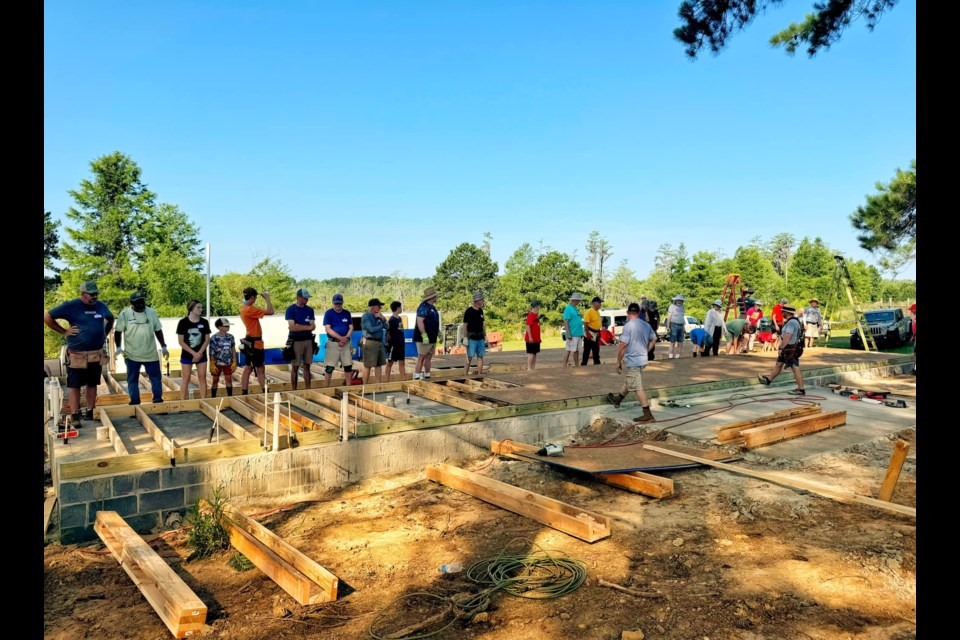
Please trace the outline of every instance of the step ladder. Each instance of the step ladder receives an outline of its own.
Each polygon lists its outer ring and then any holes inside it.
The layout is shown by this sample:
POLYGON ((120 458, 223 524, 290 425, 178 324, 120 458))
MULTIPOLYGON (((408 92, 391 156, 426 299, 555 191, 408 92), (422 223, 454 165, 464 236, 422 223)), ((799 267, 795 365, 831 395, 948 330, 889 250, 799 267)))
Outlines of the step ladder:
POLYGON ((831 333, 836 325, 846 325, 852 323, 848 321, 836 321, 835 317, 843 299, 844 292, 854 312, 854 320, 863 345, 866 351, 879 351, 870 329, 859 301, 854 295, 851 277, 843 255, 834 255, 835 265, 832 284, 824 315, 825 317, 829 312, 829 329, 825 341, 829 339, 831 333))
POLYGON ((724 322, 727 321, 731 308, 736 310, 739 318, 738 300, 744 299, 744 295, 742 283, 740 275, 736 273, 727 275, 720 299, 725 306, 724 317, 724 322))

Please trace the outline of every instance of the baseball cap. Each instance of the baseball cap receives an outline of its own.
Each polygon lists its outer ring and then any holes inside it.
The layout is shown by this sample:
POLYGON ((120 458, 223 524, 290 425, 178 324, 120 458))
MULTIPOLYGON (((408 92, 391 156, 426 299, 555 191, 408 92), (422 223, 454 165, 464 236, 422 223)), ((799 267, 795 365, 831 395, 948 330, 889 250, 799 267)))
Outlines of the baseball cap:
POLYGON ((543 305, 542 304, 541 301, 537 300, 532 300, 530 304, 531 308, 539 307, 543 305))
POLYGON ((215 328, 228 327, 228 329, 231 325, 229 321, 225 318, 218 318, 215 322, 215 328))
POLYGON ((340 293, 335 293, 332 298, 332 303, 336 304, 338 303, 342 304, 344 301, 343 295, 340 293))
POLYGON ((908 309, 908 311, 912 312, 916 312, 916 303, 913 303, 908 309))
POLYGON ((145 300, 145 294, 139 291, 135 292, 130 295, 130 302, 133 302, 137 300, 145 300))
POLYGON ((377 297, 370 299, 368 302, 368 306, 382 306, 383 304, 377 297))
POLYGON ((570 300, 577 301, 581 301, 583 300, 583 296, 579 293, 574 293, 570 295, 570 300))
POLYGON ((306 288, 301 288, 297 290, 296 295, 298 297, 303 297, 308 299, 312 296, 306 288))
POLYGON ((603 301, 599 296, 595 296, 591 301, 591 303, 595 303, 598 302, 602 303, 603 301))
POLYGON ((253 287, 248 287, 243 290, 244 299, 248 299, 254 296, 258 296, 258 291, 253 287))
POLYGON ((97 294, 99 293, 99 289, 95 281, 85 281, 80 287, 80 293, 97 294))
POLYGON ((722 307, 722 301, 719 299, 715 299, 712 304, 713 306, 722 307))
POLYGON ((476 291, 475 293, 474 291, 472 298, 474 302, 480 300, 484 300, 484 295, 482 291, 476 291))
POLYGON ((628 313, 634 313, 639 314, 640 312, 640 305, 637 303, 633 302, 628 305, 627 310, 628 313))

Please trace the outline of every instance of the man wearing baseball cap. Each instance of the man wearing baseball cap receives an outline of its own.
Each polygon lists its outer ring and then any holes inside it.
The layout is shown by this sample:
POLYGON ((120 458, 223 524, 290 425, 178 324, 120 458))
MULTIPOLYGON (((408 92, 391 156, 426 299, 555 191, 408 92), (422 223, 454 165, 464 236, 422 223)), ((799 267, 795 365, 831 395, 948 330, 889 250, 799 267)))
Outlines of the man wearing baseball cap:
POLYGON ((332 308, 327 310, 323 318, 323 324, 327 338, 326 350, 324 362, 325 367, 324 386, 329 386, 332 378, 332 374, 337 364, 341 364, 344 374, 345 384, 349 384, 352 370, 352 335, 354 330, 352 318, 352 314, 343 307, 344 299, 342 293, 335 293, 332 298, 332 308))
POLYGON ((363 379, 364 384, 368 383, 371 370, 375 371, 377 383, 381 383, 383 368, 387 361, 384 343, 387 333, 388 321, 382 313, 382 302, 376 297, 368 300, 368 311, 361 316, 362 343, 362 360, 364 368, 363 379))
POLYGON ((255 371, 258 382, 262 391, 265 385, 265 357, 263 335, 260 319, 266 316, 275 314, 269 291, 265 290, 262 293, 267 307, 263 309, 254 306, 259 295, 257 289, 249 286, 243 290, 244 301, 241 306, 239 314, 246 331, 246 335, 241 341, 241 351, 245 357, 245 365, 241 380, 241 393, 246 395, 248 391, 249 380, 251 372, 255 371))
POLYGON ((312 377, 311 369, 314 353, 314 333, 316 329, 315 310, 308 304, 311 294, 306 288, 301 288, 296 291, 296 302, 286 308, 285 317, 288 324, 288 342, 292 342, 293 357, 290 361, 291 381, 292 390, 296 390, 298 383, 298 372, 301 365, 303 366, 303 376, 305 387, 310 388, 312 377))
POLYGON ((464 372, 468 376, 473 357, 478 358, 477 369, 477 374, 483 373, 483 362, 485 350, 488 345, 486 338, 485 325, 485 319, 483 309, 485 303, 482 291, 475 291, 472 296, 473 300, 472 305, 465 310, 463 317, 462 331, 467 341, 466 358, 464 372))
POLYGON ((540 313, 541 303, 538 299, 530 302, 530 310, 526 316, 524 338, 526 347, 528 370, 535 370, 537 355, 540 351, 541 344, 540 319, 540 313))
POLYGON ((146 305, 144 293, 138 291, 130 295, 131 306, 124 309, 118 314, 114 336, 116 349, 115 356, 123 355, 127 374, 127 390, 130 400, 129 405, 140 405, 139 377, 141 366, 145 370, 151 383, 152 399, 154 403, 163 402, 162 372, 156 346, 158 340, 164 357, 169 357, 159 317, 154 309, 146 305))
POLYGON ((228 396, 233 396, 232 374, 235 368, 236 357, 235 338, 229 331, 231 324, 228 319, 220 317, 215 322, 216 332, 210 338, 208 347, 209 353, 209 368, 212 380, 211 391, 211 397, 215 398, 217 394, 220 376, 224 377, 226 392, 228 396))
POLYGON ((578 306, 583 300, 581 293, 573 293, 570 298, 569 304, 564 308, 563 315, 563 323, 566 335, 566 339, 564 359, 564 367, 568 366, 570 354, 573 353, 574 366, 580 366, 579 355, 584 334, 584 329, 578 306))
POLYGON ((656 335, 651 326, 640 318, 640 305, 631 302, 627 309, 629 320, 624 326, 621 334, 617 362, 617 372, 624 375, 624 381, 618 393, 607 393, 607 400, 618 408, 630 391, 635 391, 643 412, 641 416, 635 418, 635 422, 649 422, 655 420, 649 408, 649 400, 643 388, 641 374, 642 370, 648 363, 648 352, 656 340, 656 335))
POLYGON ((592 354, 593 361, 595 365, 600 365, 600 333, 602 329, 602 319, 599 313, 603 300, 599 296, 595 296, 591 302, 591 307, 583 314, 584 336, 584 345, 581 366, 586 366, 592 354))
POLYGON ((107 359, 104 350, 105 339, 114 326, 114 316, 103 302, 99 301, 99 290, 95 282, 87 281, 80 285, 80 297, 63 303, 45 313, 44 321, 47 326, 66 338, 67 354, 67 382, 70 413, 63 417, 64 424, 78 429, 81 425, 80 402, 80 388, 86 386, 86 411, 82 418, 92 421, 103 364, 107 359), (61 319, 70 323, 68 328, 57 323, 61 319))

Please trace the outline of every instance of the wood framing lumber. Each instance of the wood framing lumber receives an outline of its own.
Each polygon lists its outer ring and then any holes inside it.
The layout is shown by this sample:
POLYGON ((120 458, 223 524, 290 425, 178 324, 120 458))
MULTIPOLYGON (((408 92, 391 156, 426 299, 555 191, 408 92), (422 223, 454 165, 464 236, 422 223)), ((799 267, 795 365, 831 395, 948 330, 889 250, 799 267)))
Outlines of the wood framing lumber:
POLYGON ((418 381, 417 382, 407 383, 405 388, 409 393, 423 397, 434 401, 453 406, 465 411, 486 409, 491 408, 486 405, 463 399, 455 396, 441 386, 430 382, 418 381))
MULTIPOLYGON (((590 474, 594 479, 619 488, 650 497, 659 498, 672 496, 675 492, 673 480, 643 472, 637 472, 602 474, 590 474)), ((529 462, 530 458, 511 455, 515 451, 521 451, 529 453, 534 453, 539 449, 535 446, 510 440, 491 441, 491 452, 510 458, 529 462)))
POLYGON ((316 428, 329 429, 335 429, 339 430, 339 413, 333 411, 316 403, 306 400, 302 397, 291 392, 287 392, 284 397, 287 400, 294 406, 320 418, 320 422, 314 422, 319 426, 316 428))
POLYGON ((318 601, 336 601, 339 581, 336 576, 261 524, 250 518, 228 503, 224 507, 223 513, 233 525, 241 528, 271 550, 291 566, 305 575, 320 588, 321 597, 318 601))
POLYGON ((878 498, 885 501, 890 501, 897 483, 905 460, 909 450, 909 445, 903 440, 898 439, 895 444, 893 454, 879 491, 878 498))
POLYGON ((822 409, 819 404, 778 411, 771 414, 754 419, 727 424, 712 428, 717 432, 717 441, 722 442, 727 442, 740 437, 743 430, 774 423, 798 417, 820 413, 822 409))
POLYGON ((104 380, 105 384, 112 394, 120 394, 127 395, 123 388, 120 385, 109 371, 103 371, 102 373, 104 380))
POLYGON ((115 511, 99 511, 96 515, 94 529, 114 557, 136 585, 167 627, 176 638, 188 637, 199 633, 204 627, 208 608, 186 584, 132 528, 115 511))
POLYGON ((851 491, 835 487, 819 482, 797 478, 787 477, 778 473, 762 471, 720 462, 659 447, 645 444, 644 448, 702 464, 796 489, 809 491, 816 494, 843 502, 851 502, 865 505, 909 516, 916 517, 916 508, 909 507, 856 494, 851 491))
POLYGON ((244 396, 243 401, 252 407, 258 412, 266 416, 268 421, 272 425, 273 411, 279 410, 279 422, 282 427, 298 432, 301 432, 312 429, 312 426, 305 426, 298 420, 289 415, 283 409, 286 407, 271 404, 269 408, 265 407, 262 401, 262 396, 244 396))
MULTIPOLYGON (((221 412, 217 416, 217 408, 209 402, 205 400, 200 402, 200 409, 206 416, 212 420, 216 420, 222 429, 238 440, 253 439, 259 441, 259 438, 242 427, 221 412)), ((227 407, 231 406, 224 403, 227 407)))
MULTIPOLYGON (((305 395, 320 404, 335 412, 337 416, 337 425, 339 425, 339 421, 341 401, 342 394, 333 397, 337 390, 331 391, 329 395, 315 391, 314 390, 305 391, 305 395)), ((355 397, 352 391, 348 391, 350 398, 347 411, 349 417, 359 420, 362 423, 370 423, 389 421, 384 417, 365 410, 357 406, 354 402, 355 397)))
POLYGON ((46 536, 53 510, 57 501, 57 495, 52 495, 45 498, 44 505, 44 536, 46 536))
POLYGON ((167 452, 170 458, 175 458, 178 447, 176 441, 169 438, 162 432, 141 406, 135 406, 135 415, 157 444, 167 452))
MULTIPOLYGON (((351 402, 356 402, 360 408, 390 420, 399 419, 405 419, 413 417, 414 415, 378 401, 376 402, 368 398, 363 397, 358 394, 351 394, 350 398, 351 402)), ((338 397, 342 397, 342 393, 337 393, 338 397)))
POLYGON ((272 424, 268 425, 268 421, 265 415, 257 411, 250 405, 240 400, 250 396, 235 396, 228 399, 224 406, 228 406, 258 427, 267 431, 272 434, 272 424))
POLYGON ((846 410, 811 415, 744 430, 740 432, 744 439, 744 447, 750 449, 775 443, 818 431, 846 424, 846 410))
POLYGON ((170 377, 166 375, 162 375, 161 379, 161 383, 169 390, 179 392, 180 388, 179 383, 174 380, 170 377))
POLYGON ((426 467, 426 477, 432 480, 518 514, 537 521, 587 542, 593 542, 610 536, 609 519, 605 516, 584 510, 560 501, 462 469, 444 464, 437 464, 426 467))
POLYGON ((128 455, 128 451, 114 425, 107 411, 100 411, 99 418, 103 426, 107 427, 108 431, 108 437, 114 449, 118 455, 128 455))
POLYGON ((438 383, 433 383, 436 387, 444 393, 463 400, 489 407, 506 406, 505 402, 486 397, 476 392, 477 390, 471 388, 461 389, 450 385, 455 381, 443 381, 438 383))

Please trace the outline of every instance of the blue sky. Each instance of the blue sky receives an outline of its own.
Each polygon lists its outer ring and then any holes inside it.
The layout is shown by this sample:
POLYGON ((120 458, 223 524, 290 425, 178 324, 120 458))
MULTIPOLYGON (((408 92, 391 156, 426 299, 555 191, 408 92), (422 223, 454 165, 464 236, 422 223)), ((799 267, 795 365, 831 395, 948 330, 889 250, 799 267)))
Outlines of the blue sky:
MULTIPOLYGON (((649 273, 659 244, 733 254, 737 246, 781 232, 819 237, 852 259, 875 260, 859 247, 847 216, 916 155, 916 1, 901 0, 872 33, 855 22, 836 45, 814 58, 788 56, 766 44, 770 36, 811 10, 812 0, 785 2, 736 35, 722 54, 689 61, 673 36, 680 0, 483 2, 44 2, 44 208, 60 218, 73 203, 67 192, 89 176, 91 160, 114 151, 126 153, 141 167, 144 181, 162 202, 176 203, 200 226, 202 239, 212 244, 212 272, 247 271, 257 256, 280 257, 301 279, 400 273, 425 278, 462 241, 482 244, 484 231, 492 234, 492 257, 501 265, 523 241, 583 256, 587 235, 596 228, 612 243, 614 264, 625 258, 641 279, 649 273)), ((916 277, 914 266, 900 277, 916 277)))

